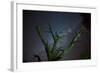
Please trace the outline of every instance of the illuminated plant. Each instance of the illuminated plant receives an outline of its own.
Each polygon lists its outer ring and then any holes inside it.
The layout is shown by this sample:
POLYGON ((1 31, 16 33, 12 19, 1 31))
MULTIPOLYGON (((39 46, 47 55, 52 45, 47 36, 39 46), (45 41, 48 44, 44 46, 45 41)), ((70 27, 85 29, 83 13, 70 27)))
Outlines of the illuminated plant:
MULTIPOLYGON (((47 26, 49 26, 49 30, 48 33, 50 33, 52 37, 53 41, 53 45, 51 45, 45 40, 44 39, 42 35, 42 31, 40 27, 41 26, 36 26, 36 30, 38 35, 39 36, 41 41, 43 44, 47 55, 48 61, 56 61, 62 58, 64 55, 65 54, 69 52, 69 50, 71 50, 75 44, 75 43, 78 39, 80 37, 81 31, 77 32, 76 32, 68 46, 69 47, 64 48, 60 47, 57 48, 57 44, 59 41, 60 40, 63 38, 63 35, 61 35, 56 32, 54 33, 50 24, 47 26)), ((39 58, 37 59, 40 61, 41 61, 39 56, 37 55, 34 56, 39 58)))

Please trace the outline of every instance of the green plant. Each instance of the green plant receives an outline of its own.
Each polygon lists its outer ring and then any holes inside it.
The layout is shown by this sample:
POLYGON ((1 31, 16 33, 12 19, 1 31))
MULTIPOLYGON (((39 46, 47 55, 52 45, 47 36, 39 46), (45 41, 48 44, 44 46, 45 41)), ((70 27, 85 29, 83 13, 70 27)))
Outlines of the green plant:
MULTIPOLYGON (((50 24, 48 25, 49 27, 49 33, 51 34, 53 41, 53 45, 51 45, 45 40, 44 39, 41 32, 43 31, 41 30, 40 26, 36 26, 36 30, 38 35, 39 36, 41 41, 43 44, 47 55, 48 61, 54 61, 58 60, 62 58, 64 54, 69 52, 69 50, 71 50, 75 44, 76 40, 77 41, 81 34, 81 31, 75 33, 75 34, 67 48, 65 48, 61 47, 57 48, 57 44, 59 41, 59 40, 63 38, 63 35, 61 35, 56 32, 54 33, 50 24)), ((39 57, 39 56, 38 55, 38 57, 39 57)))

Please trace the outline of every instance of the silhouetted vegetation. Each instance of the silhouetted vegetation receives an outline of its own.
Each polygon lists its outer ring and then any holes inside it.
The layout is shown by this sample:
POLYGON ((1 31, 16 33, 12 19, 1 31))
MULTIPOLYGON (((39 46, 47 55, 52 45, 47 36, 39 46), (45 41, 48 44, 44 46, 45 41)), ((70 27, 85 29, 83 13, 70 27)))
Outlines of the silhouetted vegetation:
MULTIPOLYGON (((40 27, 41 26, 36 26, 36 30, 38 35, 39 36, 41 41, 43 44, 47 55, 48 61, 55 61, 59 60, 63 57, 65 53, 67 53, 74 47, 75 43, 75 41, 76 43, 81 34, 81 28, 79 32, 76 32, 71 41, 69 45, 67 45, 69 46, 65 48, 59 47, 57 49, 57 44, 59 41, 60 40, 63 38, 63 35, 61 35, 56 32, 54 33, 52 29, 52 27, 49 23, 48 27, 49 25, 49 32, 47 33, 50 33, 52 37, 53 41, 53 45, 50 45, 47 41, 43 39, 42 31, 40 27)), ((38 55, 35 57, 38 57, 38 60, 41 61, 38 55)))

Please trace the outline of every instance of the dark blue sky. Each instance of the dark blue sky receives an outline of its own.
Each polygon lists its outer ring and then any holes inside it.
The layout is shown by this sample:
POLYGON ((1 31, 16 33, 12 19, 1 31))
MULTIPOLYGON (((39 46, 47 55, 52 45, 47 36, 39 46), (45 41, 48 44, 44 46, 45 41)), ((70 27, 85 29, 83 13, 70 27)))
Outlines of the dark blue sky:
MULTIPOLYGON (((52 38, 50 33, 46 32, 48 31, 48 25, 49 23, 52 27, 54 33, 57 32, 62 35, 64 35, 63 39, 59 41, 58 46, 58 47, 60 46, 67 47, 71 40, 75 32, 76 32, 80 30, 80 26, 83 25, 83 21, 84 17, 88 19, 90 19, 89 17, 85 16, 86 15, 90 16, 90 14, 86 13, 87 14, 83 13, 79 13, 63 12, 58 12, 42 11, 37 11, 27 10, 23 10, 23 61, 26 62, 30 62, 35 61, 34 55, 36 54, 40 56, 40 58, 44 61, 48 60, 47 59, 44 47, 36 31, 35 26, 38 25, 42 28, 42 32, 43 32, 42 34, 45 40, 46 40, 50 43, 48 44, 52 44, 53 42, 52 38)), ((79 45, 78 43, 79 47, 79 48, 70 52, 69 54, 65 55, 65 57, 61 60, 79 59, 80 52, 81 53, 84 49, 83 45, 85 45, 87 44, 87 47, 84 48, 87 49, 90 47, 90 34, 86 34, 82 36, 84 38, 81 38, 81 42, 79 45), (86 44, 84 44, 85 42, 86 44), (82 41, 83 40, 85 41, 82 41)), ((88 23, 89 25, 90 27, 90 23, 88 23)), ((89 20, 87 21, 90 22, 89 20)), ((87 25, 86 23, 85 25, 87 25)))

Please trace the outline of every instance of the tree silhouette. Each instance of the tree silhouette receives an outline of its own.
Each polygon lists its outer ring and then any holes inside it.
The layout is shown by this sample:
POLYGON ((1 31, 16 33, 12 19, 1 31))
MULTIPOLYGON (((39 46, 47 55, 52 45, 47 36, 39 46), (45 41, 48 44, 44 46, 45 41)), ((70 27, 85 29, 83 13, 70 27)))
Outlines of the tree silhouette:
MULTIPOLYGON (((61 59, 64 55, 65 54, 69 52, 74 46, 81 34, 81 28, 79 32, 76 32, 68 46, 69 47, 64 48, 62 47, 58 47, 57 49, 57 44, 59 41, 60 40, 63 38, 63 35, 57 33, 59 32, 55 32, 55 34, 52 29, 52 27, 49 23, 48 25, 49 29, 48 33, 50 33, 52 37, 53 41, 53 45, 51 45, 45 40, 44 39, 42 34, 42 30, 41 30, 40 26, 36 26, 36 31, 40 39, 43 44, 47 55, 48 61, 56 61, 61 59)), ((39 59, 39 61, 41 61, 38 55, 37 55, 39 59)))

